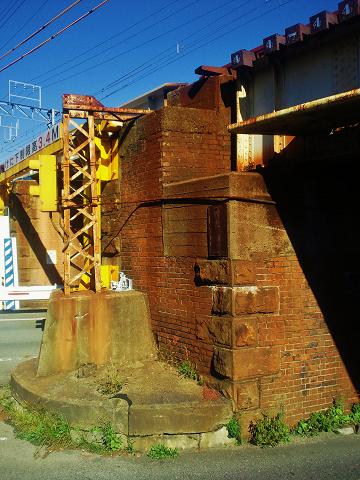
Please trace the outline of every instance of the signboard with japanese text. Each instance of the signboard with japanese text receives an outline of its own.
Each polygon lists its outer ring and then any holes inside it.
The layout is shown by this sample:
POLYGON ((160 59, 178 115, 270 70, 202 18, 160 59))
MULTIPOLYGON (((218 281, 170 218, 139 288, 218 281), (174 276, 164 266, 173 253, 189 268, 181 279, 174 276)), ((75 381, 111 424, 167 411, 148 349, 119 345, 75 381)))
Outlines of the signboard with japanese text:
POLYGON ((51 144, 60 138, 60 123, 58 123, 21 148, 21 149, 12 156, 5 161, 0 167, 0 171, 6 171, 12 167, 17 164, 39 151, 51 144))

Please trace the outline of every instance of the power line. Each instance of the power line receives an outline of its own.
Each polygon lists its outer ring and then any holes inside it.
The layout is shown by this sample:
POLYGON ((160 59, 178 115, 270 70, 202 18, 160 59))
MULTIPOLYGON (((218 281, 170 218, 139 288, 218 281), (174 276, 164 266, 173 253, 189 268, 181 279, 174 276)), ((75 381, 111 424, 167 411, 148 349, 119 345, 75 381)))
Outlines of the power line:
MULTIPOLYGON (((25 2, 27 0, 23 0, 18 7, 15 2, 15 5, 12 5, 13 8, 14 6, 14 9, 10 14, 3 22, 0 26, 1 29, 13 16, 21 7, 25 2)), ((6 18, 6 15, 10 12, 11 8, 11 5, 10 8, 5 12, 7 13, 3 14, 6 18)), ((20 2, 16 2, 18 3, 20 2)))
MULTIPOLYGON (((201 0, 194 0, 189 3, 181 6, 181 8, 162 18, 153 24, 140 30, 133 34, 112 45, 111 48, 113 48, 139 35, 141 35, 146 31, 150 29, 177 14, 182 11, 186 8, 190 7, 201 0)), ((76 62, 76 68, 83 64, 89 61, 92 61, 99 56, 103 55, 103 53, 108 51, 109 47, 102 50, 96 54, 92 52, 90 57, 80 62, 76 62)), ((42 80, 43 82, 48 81, 54 77, 58 77, 58 72, 42 80)), ((64 73, 70 70, 75 67, 70 67, 60 72, 64 73)), ((107 62, 101 62, 103 63, 97 64, 97 66, 100 66, 107 62)), ((232 2, 236 0, 231 0, 232 2)), ((100 43, 103 44, 104 42, 100 43)))
MULTIPOLYGON (((143 42, 117 54, 101 62, 96 64, 97 68, 110 62, 120 57, 154 41, 176 30, 210 14, 219 9, 237 0, 229 0, 221 5, 203 14, 199 15, 193 19, 189 20, 178 26, 161 33, 144 42, 143 42)), ((58 79, 54 82, 45 85, 44 88, 47 88, 56 84, 92 70, 94 66, 91 66, 84 69, 79 72, 76 72, 64 78, 58 79)), ((237 7, 238 9, 248 3, 251 0, 248 0, 237 7)), ((234 9, 230 12, 229 12, 222 17, 220 19, 234 11, 234 9)), ((102 52, 92 57, 92 59, 101 54, 102 52)), ((50 80, 54 76, 51 76, 46 80, 50 80)), ((79 65, 85 62, 81 62, 79 65)), ((216 21, 220 20, 218 18, 216 21)), ((69 69, 64 70, 68 71, 69 69)), ((126 39, 122 41, 126 41, 126 39)), ((209 23, 212 24, 213 22, 209 23)))
POLYGON ((63 33, 68 29, 87 17, 105 4, 110 0, 104 0, 86 13, 57 32, 50 37, 34 47, 30 50, 16 59, 11 62, 0 69, 0 73, 7 69, 21 60, 27 56, 33 53, 63 33))
POLYGON ((7 56, 13 52, 18 48, 24 44, 44 30, 62 16, 74 7, 80 2, 83 0, 76 0, 76 1, 48 21, 34 32, 27 37, 16 45, 16 46, 12 48, 0 56, 0 60, 7 56))
MULTIPOLYGON (((250 0, 246 0, 241 4, 236 7, 236 8, 231 10, 225 14, 208 23, 203 27, 198 29, 194 32, 188 35, 180 40, 180 44, 181 44, 190 38, 198 34, 202 31, 207 29, 210 26, 226 17, 231 14, 236 10, 246 5, 250 0)), ((101 92, 116 85, 119 81, 123 79, 124 75, 122 75, 122 76, 108 84, 103 88, 102 88, 101 92)), ((233 3, 234 0, 232 0, 216 8, 211 10, 204 15, 196 17, 193 21, 195 21, 200 18, 219 9, 228 4, 233 3)), ((173 46, 171 46, 161 52, 160 51, 160 56, 167 52, 173 50, 173 46)), ((169 54, 162 60, 164 60, 168 57, 173 58, 173 53, 169 54)), ((159 60, 159 54, 155 57, 151 57, 159 60)), ((246 13, 241 16, 242 17, 248 13, 246 13)), ((149 41, 144 43, 146 44, 150 42, 149 41)), ((189 21, 184 24, 190 23, 189 21)), ((238 16, 235 20, 239 18, 238 16)), ((226 27, 228 24, 226 22, 226 27)))
POLYGON ((31 17, 29 17, 19 29, 9 38, 6 41, 0 48, 1 51, 15 36, 26 26, 30 23, 32 19, 36 16, 39 11, 41 11, 44 6, 49 0, 45 0, 40 6, 34 13, 31 17))
MULTIPOLYGON (((189 54, 189 53, 181 55, 171 53, 164 56, 160 65, 166 65, 168 59, 172 63, 177 60, 189 54), (172 61, 174 57, 176 58, 172 61)), ((202 31, 207 29, 210 25, 214 24, 218 20, 223 18, 228 15, 223 15, 223 16, 208 24, 189 35, 180 40, 180 44, 184 42, 195 35, 199 34, 202 31)), ((112 87, 124 80, 124 76, 129 78, 133 76, 141 72, 135 72, 130 75, 127 74, 112 82, 104 87, 101 91, 102 93, 112 87)), ((259 9, 262 5, 259 5, 243 13, 234 19, 232 19, 232 24, 238 20, 243 18, 249 15, 259 9)), ((228 29, 229 24, 227 22, 222 25, 211 32, 211 35, 219 31, 224 29, 228 29)), ((243 7, 251 2, 248 0, 244 2, 238 7, 243 7)), ((102 98, 106 98, 117 92, 119 90, 116 90, 102 98)), ((170 50, 169 48, 162 51, 159 55, 165 55, 163 54, 170 50)), ((148 66, 144 66, 142 69, 143 71, 154 64, 150 63, 148 66)), ((153 59, 160 60, 158 55, 151 58, 149 62, 153 59)), ((157 67, 154 66, 156 72, 157 67)), ((233 12, 231 10, 228 14, 233 12)), ((185 46, 186 49, 186 43, 185 46)))
POLYGON ((160 65, 150 71, 145 75, 130 83, 124 85, 116 90, 113 91, 107 95, 99 98, 102 100, 107 98, 116 93, 136 83, 144 78, 149 76, 153 73, 162 69, 199 49, 210 44, 231 33, 239 28, 239 26, 242 27, 282 7, 294 1, 295 0, 288 0, 280 4, 271 9, 270 9, 263 13, 258 15, 251 19, 229 30, 222 34, 212 38, 209 40, 197 46, 180 57, 175 58, 170 61, 160 65))
MULTIPOLYGON (((73 62, 77 63, 79 58, 83 57, 85 55, 90 52, 93 56, 93 51, 99 47, 103 45, 122 34, 123 34, 147 20, 161 12, 165 9, 182 0, 173 0, 173 1, 161 7, 157 10, 153 12, 149 15, 130 25, 130 26, 111 36, 99 43, 89 48, 78 54, 77 53, 76 59, 72 58, 62 63, 62 66, 66 65, 73 62)), ((30 82, 36 81, 45 75, 45 76, 50 73, 59 68, 60 67, 56 66, 31 79, 30 82)))

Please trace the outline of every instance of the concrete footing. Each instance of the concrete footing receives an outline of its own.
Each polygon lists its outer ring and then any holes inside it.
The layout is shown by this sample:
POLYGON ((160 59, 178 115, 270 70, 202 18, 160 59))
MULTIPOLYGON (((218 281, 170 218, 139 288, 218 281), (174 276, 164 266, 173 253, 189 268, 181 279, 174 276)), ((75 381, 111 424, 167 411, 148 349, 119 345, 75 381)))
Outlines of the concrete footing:
POLYGON ((140 292, 134 291, 115 292, 107 290, 97 293, 86 291, 79 291, 67 296, 59 291, 55 291, 50 298, 38 363, 37 372, 38 376, 50 375, 56 373, 76 370, 82 365, 90 363, 97 365, 103 365, 110 361, 117 363, 126 361, 130 362, 155 357, 156 353, 150 326, 150 313, 146 295, 140 292))
POLYGON ((57 292, 51 296, 39 358, 20 363, 12 373, 11 384, 14 397, 20 402, 41 407, 64 416, 73 428, 89 432, 95 427, 110 423, 116 432, 132 441, 136 450, 144 451, 157 442, 182 449, 203 448, 230 444, 224 425, 232 415, 231 402, 221 396, 209 400, 202 387, 192 380, 182 378, 174 368, 157 360, 150 324, 149 310, 146 295, 137 291, 121 292, 104 291, 100 293, 80 292, 67 296, 57 292), (105 380, 117 385, 116 390, 104 393, 102 386, 105 380))
POLYGON ((36 358, 17 365, 12 374, 11 383, 13 395, 18 401, 37 406, 64 416, 73 428, 89 431, 95 427, 110 423, 116 432, 129 438, 133 443, 136 450, 144 451, 154 444, 159 443, 183 449, 218 447, 233 443, 227 436, 226 430, 223 426, 231 417, 231 405, 229 401, 221 397, 209 400, 205 398, 203 387, 198 385, 194 381, 180 377, 176 370, 166 364, 152 360, 138 362, 134 365, 124 364, 118 367, 118 373, 123 380, 124 385, 118 393, 110 396, 101 394, 98 389, 106 367, 100 367, 90 376, 78 379, 77 372, 69 372, 40 377, 36 375, 37 365, 36 358))

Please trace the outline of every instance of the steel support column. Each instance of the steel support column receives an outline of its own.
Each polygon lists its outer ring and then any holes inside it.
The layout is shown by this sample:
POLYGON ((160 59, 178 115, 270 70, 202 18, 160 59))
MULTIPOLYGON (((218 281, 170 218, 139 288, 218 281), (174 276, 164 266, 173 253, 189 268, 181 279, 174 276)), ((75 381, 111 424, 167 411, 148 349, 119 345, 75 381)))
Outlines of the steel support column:
POLYGON ((101 138, 96 137, 96 122, 98 131, 104 132, 106 137, 108 131, 113 133, 111 122, 116 123, 116 131, 120 131, 124 123, 150 112, 141 110, 105 107, 92 96, 64 95, 63 100, 63 189, 61 201, 65 239, 64 251, 65 255, 64 266, 64 293, 68 294, 75 289, 88 289, 96 292, 101 289, 101 180, 111 180, 111 175, 107 172, 103 175, 101 138))
POLYGON ((99 219, 100 202, 98 194, 100 181, 97 177, 97 160, 95 151, 94 132, 94 116, 89 112, 86 125, 80 125, 70 118, 68 114, 64 114, 63 120, 64 130, 63 181, 62 209, 63 213, 65 240, 64 289, 65 293, 70 293, 71 289, 82 285, 86 288, 96 291, 101 289, 100 274, 100 266, 101 262, 100 245, 101 229, 99 219))

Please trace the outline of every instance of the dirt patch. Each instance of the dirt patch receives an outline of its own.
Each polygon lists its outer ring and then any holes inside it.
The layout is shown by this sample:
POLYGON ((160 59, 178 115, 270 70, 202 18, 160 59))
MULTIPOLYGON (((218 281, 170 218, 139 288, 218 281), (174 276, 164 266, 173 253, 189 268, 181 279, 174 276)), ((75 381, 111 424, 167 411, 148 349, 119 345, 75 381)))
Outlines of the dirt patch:
POLYGON ((0 421, 6 421, 8 419, 8 415, 5 411, 0 408, 0 421))

